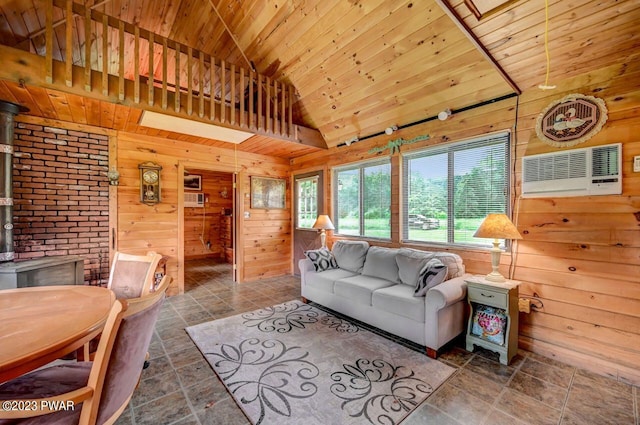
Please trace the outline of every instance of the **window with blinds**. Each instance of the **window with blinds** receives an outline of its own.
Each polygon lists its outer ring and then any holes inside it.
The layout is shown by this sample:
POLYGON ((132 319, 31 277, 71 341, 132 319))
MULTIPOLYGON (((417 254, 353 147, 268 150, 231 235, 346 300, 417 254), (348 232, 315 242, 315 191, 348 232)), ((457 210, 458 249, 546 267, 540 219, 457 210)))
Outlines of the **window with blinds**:
POLYGON ((388 158, 383 161, 376 161, 335 168, 332 173, 333 177, 334 220, 335 232, 343 235, 364 236, 374 238, 390 239, 391 235, 391 166, 388 158))
POLYGON ((436 146, 403 156, 403 240, 408 241, 428 242, 453 244, 492 245, 490 240, 474 238, 473 235, 482 221, 488 213, 508 213, 509 187, 509 133, 505 132, 457 143, 436 146))

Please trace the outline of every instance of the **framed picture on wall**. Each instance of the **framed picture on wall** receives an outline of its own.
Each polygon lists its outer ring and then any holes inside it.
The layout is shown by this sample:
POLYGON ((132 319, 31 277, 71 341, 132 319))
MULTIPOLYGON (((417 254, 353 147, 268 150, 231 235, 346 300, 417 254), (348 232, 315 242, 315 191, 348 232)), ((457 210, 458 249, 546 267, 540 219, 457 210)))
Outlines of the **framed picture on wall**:
POLYGON ((203 176, 194 174, 184 175, 184 189, 187 190, 198 190, 198 191, 202 190, 202 177, 203 176))
POLYGON ((285 209, 286 189, 286 180, 284 179, 251 176, 251 208, 258 209, 285 209))

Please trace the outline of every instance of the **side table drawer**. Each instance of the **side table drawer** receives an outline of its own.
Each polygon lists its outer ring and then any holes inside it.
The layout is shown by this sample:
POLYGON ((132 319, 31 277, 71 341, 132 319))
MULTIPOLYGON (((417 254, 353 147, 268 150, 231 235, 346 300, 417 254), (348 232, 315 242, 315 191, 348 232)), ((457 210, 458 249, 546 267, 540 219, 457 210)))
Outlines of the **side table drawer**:
POLYGON ((508 304, 507 300, 508 298, 508 294, 503 292, 499 292, 478 287, 468 286, 468 294, 469 300, 483 304, 492 306, 496 307, 505 308, 508 304))

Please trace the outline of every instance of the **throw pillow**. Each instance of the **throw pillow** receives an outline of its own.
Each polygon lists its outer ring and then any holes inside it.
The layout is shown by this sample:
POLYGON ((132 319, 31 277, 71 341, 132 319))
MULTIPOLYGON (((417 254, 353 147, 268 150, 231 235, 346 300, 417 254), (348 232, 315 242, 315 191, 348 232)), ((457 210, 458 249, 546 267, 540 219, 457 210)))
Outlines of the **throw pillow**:
POLYGON ((440 260, 434 259, 430 259, 421 271, 418 277, 414 294, 415 297, 420 297, 425 296, 428 290, 444 281, 448 273, 447 267, 440 260))
POLYGON ((326 248, 319 248, 321 249, 305 251, 304 254, 313 264, 316 272, 324 271, 330 269, 334 269, 338 267, 336 260, 331 252, 326 248))

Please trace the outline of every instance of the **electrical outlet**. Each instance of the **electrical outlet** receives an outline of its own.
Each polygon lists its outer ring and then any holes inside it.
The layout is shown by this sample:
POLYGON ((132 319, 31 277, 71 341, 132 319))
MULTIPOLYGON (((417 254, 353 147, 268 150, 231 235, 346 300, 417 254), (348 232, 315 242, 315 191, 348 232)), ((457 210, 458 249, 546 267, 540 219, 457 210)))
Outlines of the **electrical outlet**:
POLYGON ((640 155, 634 157, 633 167, 633 171, 636 172, 640 172, 640 155))
POLYGON ((518 302, 519 310, 520 312, 529 313, 531 312, 531 303, 530 299, 526 298, 519 298, 519 304, 518 302))

